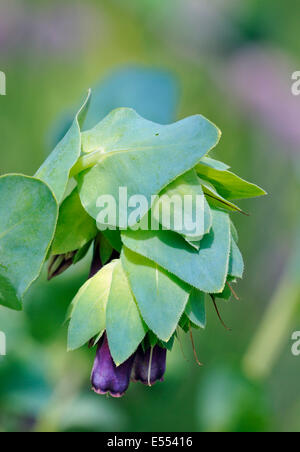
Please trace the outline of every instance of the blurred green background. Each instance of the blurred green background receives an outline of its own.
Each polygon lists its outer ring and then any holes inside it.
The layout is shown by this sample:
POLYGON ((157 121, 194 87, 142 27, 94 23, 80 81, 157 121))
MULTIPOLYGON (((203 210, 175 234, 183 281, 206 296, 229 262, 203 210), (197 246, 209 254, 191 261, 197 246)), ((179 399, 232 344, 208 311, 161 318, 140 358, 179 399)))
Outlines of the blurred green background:
MULTIPOLYGON (((66 353, 66 327, 63 323, 68 305, 88 274, 89 257, 60 277, 47 284, 45 273, 26 296, 24 312, 19 314, 0 307, 0 329, 7 335, 7 356, 0 358, 0 431, 300 431, 300 392, 299 381, 300 359, 291 354, 292 332, 300 329, 300 246, 297 236, 299 232, 300 138, 300 98, 291 94, 291 73, 300 69, 299 6, 297 1, 239 0, 0 0, 0 70, 7 74, 7 95, 0 97, 1 148, 0 153, 0 175, 9 172, 34 173, 56 141, 68 119, 90 86, 97 86, 100 93, 99 115, 123 103, 136 94, 131 80, 118 84, 119 74, 140 72, 158 74, 158 89, 162 89, 153 114, 165 122, 200 112, 218 125, 223 132, 222 140, 213 155, 231 165, 233 171, 265 188, 270 196, 240 203, 250 216, 234 215, 233 219, 240 232, 240 245, 246 261, 246 276, 237 289, 241 300, 220 304, 221 314, 233 332, 225 332, 209 304, 207 329, 195 334, 198 356, 205 366, 200 369, 194 362, 191 343, 182 336, 183 355, 178 344, 169 355, 165 382, 150 388, 134 384, 122 400, 97 396, 90 391, 89 378, 95 351, 84 349, 70 353, 66 353), (113 76, 114 86, 108 88, 113 76), (131 85, 129 94, 126 83, 131 85)), ((145 88, 138 110, 142 114, 152 100, 151 88, 145 88)))

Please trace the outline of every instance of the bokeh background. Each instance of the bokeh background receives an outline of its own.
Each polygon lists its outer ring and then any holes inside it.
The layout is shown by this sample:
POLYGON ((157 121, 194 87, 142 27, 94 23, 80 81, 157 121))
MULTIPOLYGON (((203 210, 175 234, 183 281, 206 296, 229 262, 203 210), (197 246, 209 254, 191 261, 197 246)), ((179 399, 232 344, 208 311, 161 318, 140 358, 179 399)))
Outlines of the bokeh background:
POLYGON ((89 258, 49 284, 44 273, 27 295, 23 313, 16 313, 0 307, 0 329, 7 334, 7 357, 0 357, 0 431, 300 431, 300 392, 299 381, 300 359, 291 354, 292 332, 300 329, 300 246, 299 242, 300 128, 300 98, 291 94, 291 74, 300 68, 300 17, 298 1, 260 0, 26 0, 0 0, 0 69, 7 75, 7 96, 0 96, 0 174, 11 172, 33 174, 53 147, 89 87, 95 87, 94 114, 103 115, 112 108, 134 104, 139 112, 150 119, 167 122, 197 113, 208 117, 222 129, 223 137, 213 155, 231 165, 233 171, 265 188, 270 196, 240 203, 251 215, 247 217, 237 214, 233 218, 240 232, 240 245, 246 261, 246 276, 237 289, 241 300, 219 304, 222 315, 233 331, 225 331, 209 304, 207 329, 195 334, 198 355, 205 366, 200 369, 194 361, 189 339, 182 337, 183 355, 178 344, 169 355, 165 382, 150 388, 135 384, 121 400, 97 396, 90 391, 89 378, 95 351, 87 349, 66 353, 66 327, 64 320, 68 305, 88 274, 89 258))

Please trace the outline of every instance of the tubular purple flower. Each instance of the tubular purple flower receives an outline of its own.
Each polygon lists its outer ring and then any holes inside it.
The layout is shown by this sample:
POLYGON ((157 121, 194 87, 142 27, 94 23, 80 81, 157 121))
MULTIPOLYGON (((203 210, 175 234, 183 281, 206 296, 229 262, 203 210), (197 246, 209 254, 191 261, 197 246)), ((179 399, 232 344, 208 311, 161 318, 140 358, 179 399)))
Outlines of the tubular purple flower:
POLYGON ((157 345, 153 347, 148 348, 145 353, 141 346, 137 349, 134 365, 132 376, 132 381, 141 381, 143 384, 151 386, 158 381, 163 381, 166 368, 166 356, 167 350, 157 345))
POLYGON ((114 397, 122 397, 128 388, 130 381, 130 377, 132 370, 135 355, 132 355, 129 359, 119 366, 117 368, 111 356, 107 337, 105 332, 103 339, 99 343, 93 369, 91 378, 93 390, 98 394, 109 394, 114 397))

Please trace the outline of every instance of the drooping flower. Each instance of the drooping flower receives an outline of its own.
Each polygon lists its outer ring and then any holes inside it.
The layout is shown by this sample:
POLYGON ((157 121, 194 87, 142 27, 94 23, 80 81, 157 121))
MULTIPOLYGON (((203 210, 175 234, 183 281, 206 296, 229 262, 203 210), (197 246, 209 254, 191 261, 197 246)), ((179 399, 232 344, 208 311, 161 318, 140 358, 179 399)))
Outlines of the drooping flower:
POLYGON ((166 356, 167 350, 163 348, 158 345, 151 347, 144 351, 141 345, 140 345, 136 353, 135 358, 132 376, 132 380, 136 382, 139 381, 146 385, 150 386, 159 381, 163 381, 166 368, 166 356))
POLYGON ((135 355, 132 355, 129 359, 119 366, 117 367, 114 362, 110 352, 106 332, 99 343, 97 351, 91 378, 93 390, 99 394, 109 394, 114 397, 122 397, 128 388, 130 382, 130 378, 134 361, 135 355))

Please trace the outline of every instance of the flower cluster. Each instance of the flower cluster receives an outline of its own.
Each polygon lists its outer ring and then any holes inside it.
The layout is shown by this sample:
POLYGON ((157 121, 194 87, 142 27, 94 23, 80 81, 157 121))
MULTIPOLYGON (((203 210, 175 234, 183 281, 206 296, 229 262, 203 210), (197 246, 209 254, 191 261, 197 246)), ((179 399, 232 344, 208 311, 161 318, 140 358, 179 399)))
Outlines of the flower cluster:
POLYGON ((204 328, 206 324, 206 302, 211 299, 221 321, 217 301, 237 297, 233 284, 243 275, 243 259, 237 244, 239 236, 229 215, 233 213, 244 213, 232 200, 264 195, 261 188, 240 178, 230 171, 226 164, 208 157, 207 152, 218 143, 220 132, 212 123, 198 115, 168 126, 163 126, 146 121, 130 109, 119 109, 114 111, 92 129, 81 134, 81 155, 71 170, 71 175, 77 182, 77 186, 62 203, 49 266, 49 278, 58 275, 86 255, 90 245, 94 242, 94 252, 89 279, 78 292, 71 306, 68 343, 70 351, 88 343, 97 344, 97 352, 92 374, 92 386, 95 392, 120 397, 125 393, 131 380, 149 385, 162 380, 165 372, 167 349, 171 350, 180 329, 190 334, 196 360, 200 365, 195 348, 192 330, 204 328), (99 199, 111 199, 116 210, 128 219, 125 226, 116 214, 98 214, 104 203, 99 199), (160 214, 170 209, 175 220, 188 217, 178 230, 174 222, 162 221, 160 214), (201 232, 191 232, 185 225, 192 222, 195 210, 201 220, 201 232), (155 203, 144 208, 132 201, 137 198, 137 191, 146 199, 155 198, 155 203), (154 210, 158 206, 156 213, 157 223, 155 229, 141 227, 154 210), (182 200, 188 197, 194 209, 185 209, 185 203, 164 203, 173 197, 182 200), (122 203, 121 187, 125 187, 130 202, 122 203), (104 220, 99 226, 99 218, 104 220))
POLYGON ((92 376, 93 389, 98 393, 109 393, 114 396, 123 396, 131 379, 150 385, 164 377, 167 350, 171 350, 180 330, 190 334, 195 354, 192 330, 198 330, 206 326, 206 303, 212 300, 219 316, 217 302, 236 296, 233 285, 243 274, 243 259, 238 246, 238 234, 232 220, 232 214, 245 214, 235 201, 266 194, 261 188, 242 179, 229 170, 228 165, 210 157, 209 152, 219 141, 221 134, 217 127, 201 115, 196 115, 168 125, 157 124, 143 118, 130 108, 121 108, 113 111, 90 130, 82 131, 82 122, 88 100, 77 114, 68 132, 34 176, 6 175, 0 178, 1 205, 0 218, 6 219, 0 225, 0 260, 1 304, 20 310, 23 295, 40 273, 45 260, 49 258, 48 279, 58 276, 85 257, 93 244, 94 252, 90 276, 72 301, 69 312, 68 349, 74 350, 88 343, 99 344, 92 376), (119 215, 99 216, 99 209, 103 207, 98 200, 111 199, 119 215), (156 228, 141 227, 155 210, 156 228), (194 211, 199 215, 201 228, 191 229, 194 211), (164 199, 189 200, 192 209, 186 209, 186 202, 164 203, 164 199), (122 203, 120 187, 126 188, 128 202, 122 203), (167 209, 172 210, 173 221, 164 221, 167 209), (139 205, 138 199, 146 200, 145 206, 139 205), (126 226, 120 221, 121 217, 127 219, 126 226), (11 247, 11 241, 19 245, 11 247), (185 222, 176 222, 184 217, 185 222))
POLYGON ((98 345, 96 357, 92 373, 92 386, 94 391, 99 394, 109 394, 114 397, 122 397, 128 388, 130 381, 138 382, 139 381, 146 385, 151 386, 158 381, 163 381, 166 368, 166 356, 167 350, 157 345, 149 348, 145 351, 141 344, 135 353, 127 359, 124 363, 117 367, 115 364, 111 355, 106 334, 105 332, 98 345))

